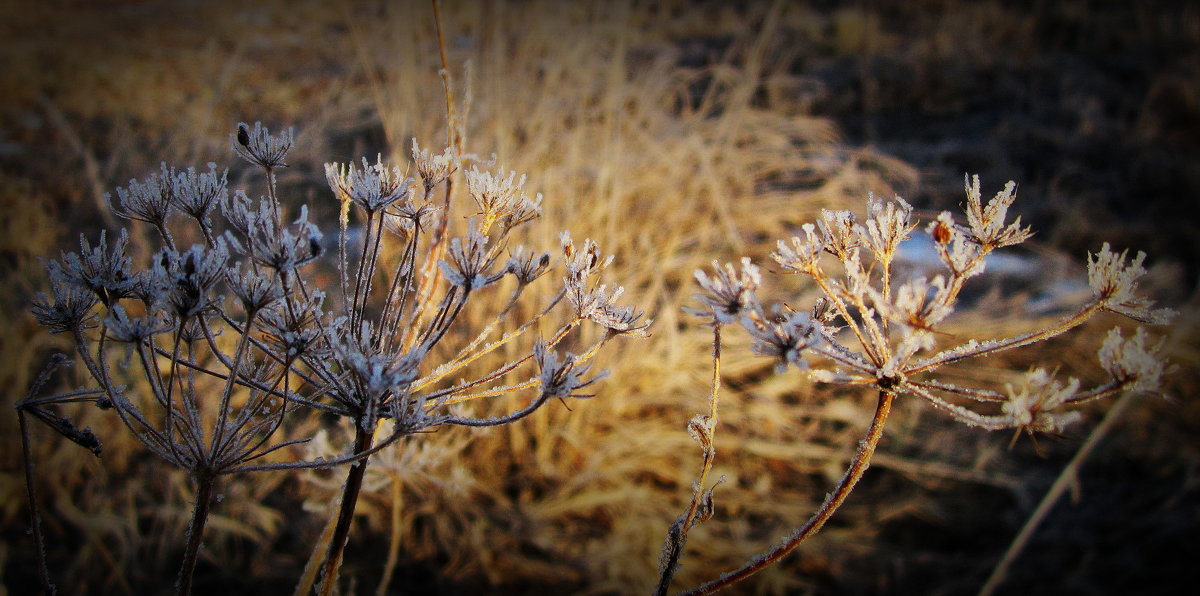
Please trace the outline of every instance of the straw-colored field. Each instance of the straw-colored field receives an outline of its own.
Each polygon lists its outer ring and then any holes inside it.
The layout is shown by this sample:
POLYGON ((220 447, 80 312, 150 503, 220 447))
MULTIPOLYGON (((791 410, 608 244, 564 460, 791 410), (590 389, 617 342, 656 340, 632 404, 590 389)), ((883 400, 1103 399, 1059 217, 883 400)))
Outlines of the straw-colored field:
MULTIPOLYGON (((545 194, 545 214, 529 231, 530 242, 553 247, 564 228, 618 256, 608 273, 655 322, 647 339, 630 339, 607 351, 600 365, 613 371, 591 400, 549 405, 526 420, 497 429, 444 428, 382 452, 372 460, 343 572, 354 593, 650 593, 667 527, 686 505, 701 456, 685 425, 707 407, 710 331, 680 309, 695 304, 693 270, 746 255, 766 267, 775 244, 828 208, 864 210, 868 194, 908 198, 923 222, 963 203, 962 176, 979 173, 988 196, 1013 178, 1020 188, 1015 209, 1038 235, 1010 256, 1023 264, 1016 274, 984 276, 951 326, 975 337, 1010 335, 1051 321, 1086 290, 1086 254, 1104 242, 1149 253, 1144 293, 1183 313, 1171 327, 1154 329, 1178 370, 1168 379, 1169 400, 1139 395, 1102 436, 1064 498, 1023 548, 999 593, 1164 593, 1193 578, 1200 524, 1200 423, 1196 310, 1200 165, 1200 11, 1173 7, 1109 8, 1106 3, 896 2, 877 10, 761 1, 736 9, 719 2, 443 2, 441 8, 454 91, 465 100, 466 149, 528 176, 527 189, 545 194)), ((406 164, 411 138, 436 148, 446 140, 446 107, 429 2, 9 2, 0 8, 0 385, 5 388, 0 426, 0 593, 26 594, 37 587, 14 405, 50 354, 70 346, 33 323, 28 304, 47 284, 40 261, 120 223, 108 211, 103 194, 168 164, 229 167, 230 186, 259 184, 256 173, 232 154, 229 137, 239 121, 297 128, 297 144, 278 180, 284 200, 310 204, 323 231, 336 231, 337 208, 321 164, 379 154, 406 164)), ((732 590, 737 593, 976 593, 1051 485, 1114 403, 1095 404, 1064 435, 1018 439, 965 427, 923 403, 901 400, 865 481, 825 529, 783 562, 732 590)), ((825 388, 749 353, 746 334, 728 333, 717 465, 716 516, 693 531, 675 587, 691 587, 745 561, 803 522, 841 475, 873 411, 873 394, 825 388)), ((49 569, 62 594, 143 594, 169 591, 178 568, 192 491, 185 477, 140 448, 111 413, 89 408, 63 410, 104 442, 103 457, 95 458, 38 424, 33 431, 49 569)), ((227 485, 211 517, 196 577, 196 593, 291 593, 341 486, 338 472, 258 473, 227 485)), ((997 387, 1037 365, 1097 383, 1095 349, 1119 318, 1105 315, 1074 334, 952 374, 997 387)), ((296 458, 339 451, 349 431, 312 416, 286 432, 320 439, 279 456, 296 458)), ((800 305, 815 296, 797 277, 767 274, 767 295, 800 305)), ((86 382, 77 369, 62 387, 86 382)))

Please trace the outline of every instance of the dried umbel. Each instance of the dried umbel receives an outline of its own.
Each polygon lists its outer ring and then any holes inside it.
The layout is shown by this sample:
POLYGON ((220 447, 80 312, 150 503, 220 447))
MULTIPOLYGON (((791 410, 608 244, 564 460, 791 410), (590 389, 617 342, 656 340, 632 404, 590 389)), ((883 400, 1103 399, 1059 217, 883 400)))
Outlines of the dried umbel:
POLYGON ((161 244, 148 262, 135 267, 124 229, 112 244, 104 231, 95 247, 84 238, 79 249, 47 263, 51 291, 34 301, 34 318, 55 333, 69 334, 96 388, 39 398, 33 393, 17 407, 99 455, 99 439, 51 412, 57 404, 89 400, 111 410, 143 445, 166 462, 189 472, 198 489, 176 590, 188 594, 214 489, 229 474, 346 466, 348 476, 331 531, 314 550, 322 593, 332 593, 370 455, 437 426, 495 426, 518 421, 552 399, 582 398, 606 373, 588 376, 595 355, 618 335, 644 335, 649 324, 635 308, 615 304, 622 288, 599 283, 599 248, 588 239, 581 254, 564 235, 564 275, 544 275, 556 266, 550 254, 521 246, 506 252, 510 237, 540 214, 540 202, 522 193, 525 177, 510 172, 504 178, 471 165, 464 188, 480 211, 458 231, 455 177, 463 159, 451 148, 437 156, 411 145, 420 184, 386 161, 326 165, 327 182, 342 208, 334 252, 305 207, 278 196, 274 174, 295 142, 291 130, 277 136, 258 123, 238 126, 232 135, 234 153, 263 170, 265 193, 256 200, 246 188, 228 192, 225 172, 167 168, 118 192, 117 214, 155 228, 161 244), (354 437, 340 455, 326 459, 288 461, 284 448, 311 438, 283 436, 291 418, 321 414, 349 420, 354 437), (456 403, 527 393, 525 405, 498 415, 475 416, 458 411, 456 403), (582 352, 562 355, 555 349, 591 321, 603 330, 582 352), (321 269, 337 272, 336 287, 322 289, 321 269), (527 291, 536 283, 560 286, 548 292, 527 291), (519 357, 483 366, 505 352, 519 357), (548 336, 533 337, 536 330, 555 324, 548 336), (527 320, 513 320, 516 312, 535 313, 527 320), (490 296, 507 290, 506 301, 490 296))
POLYGON ((931 278, 896 279, 894 265, 899 246, 919 227, 903 199, 887 202, 872 198, 861 224, 851 211, 824 211, 816 224, 804 224, 800 235, 779 244, 772 258, 785 272, 808 278, 823 294, 811 310, 796 310, 791 306, 763 307, 756 293, 762 283, 759 268, 744 258, 739 269, 714 262, 713 273, 696 271, 701 308, 689 309, 714 328, 714 371, 709 413, 702 426, 688 425, 703 447, 704 459, 689 509, 670 528, 664 549, 658 594, 667 593, 691 525, 704 520, 700 513, 711 509, 711 488, 704 489, 712 463, 719 381, 720 338, 723 325, 741 326, 753 339, 752 352, 775 359, 777 374, 794 367, 818 382, 873 388, 879 397, 876 412, 849 469, 815 514, 784 541, 739 568, 684 593, 708 593, 740 581, 783 557, 821 528, 858 482, 876 447, 894 399, 903 395, 922 399, 967 425, 991 430, 1014 429, 1024 432, 1054 432, 1081 418, 1075 407, 1124 392, 1157 392, 1168 368, 1140 326, 1129 339, 1115 328, 1099 350, 1099 364, 1111 376, 1106 383, 1086 389, 1078 379, 1057 379, 1047 370, 1057 366, 1038 367, 1002 388, 968 386, 938 376, 944 367, 1010 351, 1060 335, 1104 311, 1121 314, 1140 323, 1163 324, 1175 315, 1136 295, 1145 255, 1115 254, 1107 244, 1089 258, 1088 275, 1093 298, 1053 324, 1008 338, 968 339, 941 329, 955 311, 966 282, 984 272, 990 252, 1019 243, 1032 236, 1030 230, 1005 217, 1016 196, 1012 181, 985 204, 977 177, 966 181, 966 223, 960 223, 946 211, 925 227, 945 271, 931 278))

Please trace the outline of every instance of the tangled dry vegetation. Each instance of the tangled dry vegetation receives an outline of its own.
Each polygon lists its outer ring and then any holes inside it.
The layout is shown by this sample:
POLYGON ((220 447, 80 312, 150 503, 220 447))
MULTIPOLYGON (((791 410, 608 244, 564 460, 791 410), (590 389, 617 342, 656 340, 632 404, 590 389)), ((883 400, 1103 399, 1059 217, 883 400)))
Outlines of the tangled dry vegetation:
MULTIPOLYGON (((648 593, 660 579, 658 559, 668 525, 688 504, 697 455, 684 423, 704 408, 713 333, 680 309, 695 304, 692 271, 744 255, 767 264, 776 239, 803 234, 803 224, 860 204, 866 196, 908 196, 920 188, 916 170, 874 149, 846 145, 833 121, 813 115, 813 83, 788 70, 796 44, 775 31, 821 39, 824 16, 773 6, 723 18, 666 3, 656 8, 537 2, 527 5, 442 3, 463 145, 510 168, 545 196, 540 221, 524 226, 519 244, 557 247, 561 229, 597 239, 616 258, 608 271, 655 321, 652 337, 593 359, 612 376, 585 390, 599 397, 564 408, 552 401, 515 425, 479 430, 445 428, 371 456, 341 574, 347 592, 429 589, 520 593, 545 588, 594 593, 648 593)), ((231 186, 264 185, 261 172, 230 162, 227 123, 250 118, 299 127, 296 145, 274 175, 279 196, 311 205, 309 220, 336 231, 342 202, 329 197, 324 163, 383 153, 391 164, 408 162, 412 139, 445 139, 445 105, 433 18, 424 2, 344 12, 293 1, 201 31, 115 24, 122 41, 96 65, 79 68, 88 46, 32 75, 46 84, 22 86, 13 99, 39 118, 33 159, 19 177, 6 168, 6 257, 7 313, 26 312, 35 291, 48 289, 37 257, 67 249, 107 211, 103 193, 160 169, 158 164, 228 163, 231 186)), ((830 523, 794 556, 756 576, 747 590, 771 593, 831 587, 876 592, 895 585, 977 590, 1037 500, 1105 408, 1090 408, 1062 441, 1038 439, 1050 459, 1037 458, 1031 442, 958 428, 948 417, 899 401, 871 472, 830 523), (942 552, 913 545, 933 533, 955 545, 942 552), (979 520, 959 511, 1006 510, 1014 520, 979 520), (979 546, 970 562, 946 555, 965 542, 979 546)), ((841 476, 874 412, 874 395, 772 374, 775 364, 752 354, 750 334, 724 334, 721 424, 709 478, 724 477, 712 519, 691 529, 674 588, 695 586, 747 561, 811 514, 841 476)), ((170 588, 176 579, 197 487, 184 472, 163 473, 163 464, 125 430, 119 418, 82 404, 56 410, 103 441, 102 461, 64 443, 41 426, 31 427, 49 568, 61 591, 119 593, 170 588)), ((245 577, 273 592, 290 592, 335 520, 347 469, 261 472, 227 481, 211 511, 196 565, 196 591, 245 586, 245 577)), ((1000 338, 1050 327, 1087 294, 1085 269, 1046 257, 1037 275, 1080 280, 1084 294, 1066 295, 1020 278, 981 275, 978 292, 962 294, 940 337, 1000 338)), ((1085 388, 1106 381, 1090 360, 1117 319, 1101 314, 1096 324, 1018 355, 1005 354, 945 371, 947 386, 1021 387, 1025 371, 1059 364, 1085 388)), ((13 440, 4 454, 5 581, 11 588, 35 582, 19 452, 13 440)), ((70 351, 70 343, 35 330, 32 319, 17 315, 1 320, 5 386, 28 387, 52 351, 70 351)), ((282 426, 275 440, 312 439, 271 453, 282 462, 341 456, 359 427, 336 417, 311 416, 282 426)), ((1196 365, 1187 311, 1162 349, 1187 371, 1196 365)), ((1156 443, 1134 440, 1172 405, 1126 409, 1135 448, 1154 453, 1156 443)), ((132 230, 128 247, 134 262, 149 263, 156 230, 132 230)), ((800 308, 816 296, 811 285, 763 296, 800 308)), ((59 371, 46 387, 73 388, 84 384, 85 366, 59 371)), ((480 330, 491 320, 466 308, 459 323, 480 330)), ((173 24, 179 15, 141 14, 128 22, 173 24)), ((530 351, 496 350, 497 366, 530 351)), ((1143 290, 1154 292, 1166 272, 1152 270, 1143 290)), ((1188 374, 1169 390, 1183 398, 1192 387, 1188 374)), ((321 283, 341 293, 337 272, 324 272, 321 283)), ((1 421, 7 437, 19 437, 15 416, 1 421)), ((1036 412, 1017 426, 1047 426, 1036 412)), ((912 217, 937 221, 918 207, 912 217)), ((530 289, 534 301, 554 298, 530 289)))

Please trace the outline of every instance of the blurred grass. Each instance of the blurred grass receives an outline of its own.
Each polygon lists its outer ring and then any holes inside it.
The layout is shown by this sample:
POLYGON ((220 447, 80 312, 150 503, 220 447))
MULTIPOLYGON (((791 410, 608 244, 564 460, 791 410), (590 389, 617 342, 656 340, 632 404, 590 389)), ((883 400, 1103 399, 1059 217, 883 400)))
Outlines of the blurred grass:
MULTIPOLYGON (((1042 253, 1067 252, 1077 262, 1103 238, 1148 251, 1157 266, 1150 291, 1178 305, 1190 299, 1197 253, 1195 218, 1197 136, 1194 68, 1200 34, 1194 11, 1084 3, 916 2, 862 8, 753 4, 741 9, 707 2, 569 3, 443 3, 454 83, 469 98, 467 151, 496 155, 500 166, 529 174, 528 187, 546 195, 546 215, 530 240, 548 246, 561 228, 619 255, 613 275, 657 321, 653 335, 603 363, 615 371, 596 399, 490 432, 440 431, 376 458, 344 572, 369 594, 384 572, 391 533, 400 536, 395 591, 639 593, 650 589, 665 529, 681 509, 699 456, 683 426, 703 406, 709 337, 678 311, 692 293, 691 271, 711 260, 763 255, 822 208, 861 208, 868 193, 909 197, 925 215, 960 203, 963 171, 978 172, 989 189, 1015 178, 1022 186, 1017 208, 1037 225, 1042 253), (1134 50, 1117 71, 1134 82, 1113 87, 1112 61, 1134 50)), ((228 134, 238 120, 297 127, 301 135, 279 182, 294 202, 310 202, 331 231, 333 209, 320 164, 382 152, 403 160, 411 137, 435 148, 446 137, 439 65, 428 3, 218 2, 7 3, 2 11, 0 194, 2 200, 0 378, 15 401, 50 351, 65 345, 35 328, 26 313, 31 293, 43 288, 38 255, 53 255, 104 223, 102 193, 167 163, 219 162, 235 181, 257 183, 228 150, 228 134)), ((1090 425, 1042 441, 1043 458, 1028 443, 966 430, 920 404, 900 404, 878 461, 846 508, 800 554, 745 587, 742 592, 967 593, 975 590, 1090 425)), ((1144 398, 1080 479, 1079 500, 1057 509, 1007 586, 1023 592, 1167 588, 1187 575, 1198 506, 1195 298, 1169 336, 1177 373, 1170 402, 1144 398)), ((754 554, 806 517, 841 471, 870 412, 864 397, 769 375, 769 364, 747 357, 732 337, 717 472, 731 480, 717 490, 717 517, 694 531, 678 585, 691 585, 754 554)), ((103 412, 79 411, 106 444, 101 461, 36 430, 52 573, 65 593, 139 593, 170 587, 188 514, 187 483, 136 447, 103 412)), ((209 591, 253 587, 286 594, 299 573, 342 474, 260 475, 227 488, 210 529, 198 585, 209 591)), ((16 594, 32 579, 14 416, 3 416, 0 478, 3 582, 16 594)), ((1013 331, 1035 287, 960 317, 965 330, 1013 331)), ((1099 324, 1044 349, 1075 375, 1093 374, 1088 356, 1109 326, 1099 324)), ((1039 362, 1036 355, 959 373, 995 384, 1039 362)), ((772 278, 782 297, 801 288, 772 278)))

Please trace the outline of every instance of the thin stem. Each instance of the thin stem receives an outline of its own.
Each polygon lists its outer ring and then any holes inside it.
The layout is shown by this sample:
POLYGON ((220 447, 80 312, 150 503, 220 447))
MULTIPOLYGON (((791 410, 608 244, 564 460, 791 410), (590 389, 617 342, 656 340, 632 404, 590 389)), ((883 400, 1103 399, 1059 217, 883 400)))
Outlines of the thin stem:
MULTIPOLYGON (((365 313, 366 306, 373 289, 374 276, 377 270, 379 257, 381 251, 382 241, 384 234, 384 223, 385 213, 380 209, 378 218, 379 220, 375 227, 373 241, 369 236, 364 239, 364 244, 371 242, 372 244, 371 249, 368 254, 368 265, 364 272, 361 274, 364 280, 364 287, 362 303, 360 307, 361 311, 365 313)), ((377 320, 382 323, 385 319, 381 317, 377 320)))
POLYGON ((391 582, 399 556, 401 533, 403 486, 398 472, 393 472, 391 480, 391 532, 388 552, 383 575, 376 592, 377 596, 386 596, 388 592, 388 587, 391 582))
POLYGON ((365 272, 367 267, 368 251, 371 243, 370 239, 373 226, 373 215, 368 211, 367 221, 356 271, 351 307, 350 306, 352 332, 357 339, 360 333, 359 324, 364 310, 359 304, 360 298, 365 306, 366 297, 363 288, 365 272))
POLYGON ((405 244, 405 249, 397 266, 379 319, 381 323, 380 328, 376 331, 380 336, 381 341, 376 344, 385 349, 390 348, 395 339, 403 314, 412 285, 412 279, 416 271, 415 257, 418 249, 419 227, 414 225, 414 229, 412 235, 405 244))
POLYGON ((918 362, 902 372, 906 376, 934 369, 946 364, 969 358, 982 357, 1025 346, 1059 335, 1081 324, 1095 314, 1100 309, 1101 301, 1095 301, 1063 320, 1042 330, 1029 333, 998 342, 986 344, 975 350, 963 350, 956 348, 944 351, 928 359, 918 362))
POLYGON ((862 347, 864 352, 875 366, 882 366, 884 360, 874 352, 872 346, 863 335, 858 323, 850 313, 845 303, 841 298, 838 292, 834 291, 825 280, 823 272, 819 269, 813 269, 809 274, 825 295, 829 297, 837 310, 862 347))
POLYGON ((166 446, 166 438, 155 429, 148 419, 114 387, 108 373, 107 363, 104 358, 104 344, 106 336, 106 330, 102 328, 96 359, 93 359, 86 346, 86 339, 80 329, 74 329, 77 353, 94 379, 101 384, 101 388, 109 399, 122 422, 143 444, 169 461, 175 462, 166 446), (131 417, 145 429, 145 433, 140 432, 134 427, 131 417))
POLYGON ((177 376, 179 353, 181 347, 183 328, 186 323, 186 319, 181 318, 174 339, 170 365, 165 390, 164 417, 164 430, 166 446, 175 458, 182 460, 174 442, 174 410, 172 401, 174 382, 177 376))
POLYGON ((945 411, 968 425, 988 430, 998 430, 1013 427, 1013 418, 1007 414, 989 415, 977 412, 971 409, 948 401, 939 397, 924 387, 915 385, 903 385, 902 387, 912 393, 925 399, 934 407, 945 411))
POLYGON ((348 304, 349 291, 348 288, 348 278, 347 274, 348 268, 347 252, 348 224, 350 201, 349 197, 343 193, 339 191, 340 206, 339 215, 339 225, 340 231, 338 241, 338 268, 342 302, 343 305, 348 304))
POLYGON ((1079 469, 1095 447, 1112 429, 1125 411, 1133 402, 1135 394, 1127 393, 1118 400, 1109 410, 1100 424, 1094 428, 1085 442, 1062 471, 1015 538, 979 592, 979 596, 990 596, 1002 583, 1010 567, 1039 526, 1071 483, 1076 480, 1079 469))
POLYGON ((445 41, 441 21, 439 0, 432 0, 432 5, 436 35, 438 43, 439 55, 442 67, 444 89, 447 113, 447 141, 449 146, 454 148, 456 155, 462 155, 463 143, 458 126, 458 118, 453 95, 449 80, 449 68, 445 41))
POLYGON ((449 424, 473 427, 477 427, 498 426, 510 423, 523 418, 539 408, 550 398, 549 394, 542 392, 537 398, 525 407, 511 413, 504 415, 482 419, 468 418, 463 418, 452 416, 446 418, 444 423, 449 424))
POLYGON ((184 557, 180 570, 175 593, 184 596, 191 594, 193 576, 204 529, 209 512, 217 476, 207 472, 198 472, 195 477, 197 484, 197 493, 192 517, 187 532, 187 543, 185 549, 184 557))
MULTIPOLYGON (((236 350, 233 365, 230 369, 222 394, 217 422, 215 426, 210 452, 215 455, 220 452, 229 416, 231 399, 249 344, 249 333, 241 335, 236 350)), ((257 313, 252 310, 248 315, 246 326, 249 329, 257 313)), ((284 392, 285 396, 287 392, 286 386, 284 392)), ((283 374, 287 374, 286 367, 283 374)))
POLYGON ((282 209, 276 194, 276 180, 273 167, 265 165, 263 167, 268 184, 267 188, 269 201, 274 212, 277 234, 281 233, 283 225, 283 218, 282 209))
MULTIPOLYGON (((433 238, 428 250, 417 291, 415 304, 411 314, 409 328, 417 328, 427 306, 432 299, 434 289, 442 279, 441 269, 437 264, 445 250, 447 233, 450 220, 454 181, 454 177, 447 177, 445 184, 445 193, 440 217, 434 228, 433 238)), ((440 14, 440 0, 431 0, 442 68, 440 72, 446 99, 447 119, 447 141, 456 156, 463 156, 463 139, 450 81, 450 73, 440 14)), ((402 344, 405 350, 412 348, 412 342, 416 340, 415 336, 406 336, 402 344)))
POLYGON ((22 442, 27 492, 29 502, 31 530, 34 539, 39 578, 45 593, 53 595, 57 592, 50 580, 45 554, 44 538, 41 529, 41 521, 33 475, 34 464, 24 410, 19 404, 17 411, 22 442))
POLYGON ((719 578, 682 593, 687 596, 709 594, 743 580, 783 558, 808 538, 815 534, 843 503, 862 477, 881 438, 895 394, 880 389, 876 412, 855 456, 845 474, 835 489, 806 523, 781 544, 755 558, 738 569, 723 575, 719 578))
POLYGON ((676 535, 669 537, 670 542, 662 564, 660 580, 655 592, 655 596, 665 596, 677 569, 686 541, 687 535, 695 521, 695 517, 705 493, 704 489, 716 455, 715 444, 715 433, 717 418, 720 383, 720 325, 714 318, 713 328, 711 393, 709 399, 709 411, 706 422, 708 435, 702 443, 703 453, 702 464, 698 478, 693 487, 693 495, 687 511, 680 519, 678 529, 673 525, 669 532, 676 535))
MULTIPOLYGON (((414 382, 412 391, 418 391, 454 372, 519 336, 529 329, 539 318, 535 318, 528 323, 481 349, 469 354, 464 350, 457 356, 446 364, 440 366, 428 375, 414 382)), ((532 354, 527 354, 522 358, 486 375, 473 383, 458 386, 453 391, 460 391, 467 386, 475 386, 499 377, 514 369, 522 363, 531 358, 532 354)), ((569 331, 579 324, 580 319, 575 319, 559 328, 547 343, 547 347, 552 347, 561 341, 569 331)))

